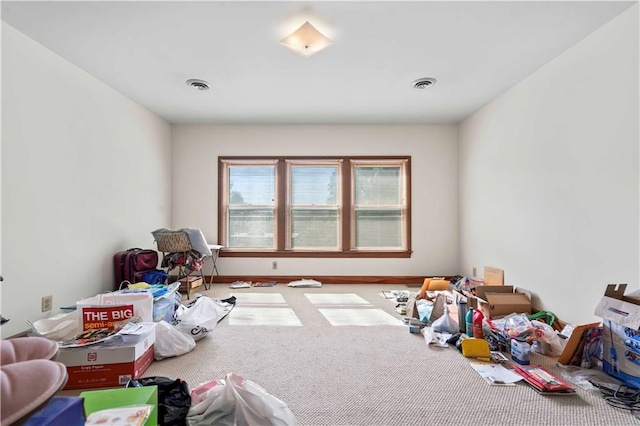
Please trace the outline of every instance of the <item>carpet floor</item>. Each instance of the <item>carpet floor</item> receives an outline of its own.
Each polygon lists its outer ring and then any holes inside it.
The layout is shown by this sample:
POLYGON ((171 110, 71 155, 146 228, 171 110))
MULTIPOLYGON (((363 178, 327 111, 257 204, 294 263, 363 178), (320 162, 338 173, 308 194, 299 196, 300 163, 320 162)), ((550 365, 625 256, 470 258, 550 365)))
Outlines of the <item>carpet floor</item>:
MULTIPOLYGON (((491 386, 469 366, 469 361, 453 348, 435 348, 427 346, 422 335, 410 333, 395 310, 395 304, 381 296, 382 290, 417 289, 401 285, 326 285, 321 288, 290 288, 283 284, 272 287, 231 289, 225 284, 214 284, 210 290, 200 292, 211 297, 224 298, 234 295, 238 298, 236 307, 208 336, 199 341, 192 352, 179 357, 154 362, 144 375, 183 378, 192 387, 212 379, 221 379, 231 371, 253 381, 287 403, 302 425, 569 425, 630 425, 639 423, 630 413, 607 405, 598 392, 579 389, 576 396, 541 396, 522 382, 513 387, 491 386)), ((532 354, 532 361, 557 371, 554 358, 532 354)))

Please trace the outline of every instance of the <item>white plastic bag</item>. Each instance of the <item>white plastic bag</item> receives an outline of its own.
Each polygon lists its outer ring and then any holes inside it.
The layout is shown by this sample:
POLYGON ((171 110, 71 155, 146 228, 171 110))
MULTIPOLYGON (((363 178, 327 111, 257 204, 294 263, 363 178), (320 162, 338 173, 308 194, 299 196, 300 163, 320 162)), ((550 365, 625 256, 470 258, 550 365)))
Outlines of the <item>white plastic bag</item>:
POLYGON ((441 317, 434 321, 432 325, 433 331, 437 332, 441 332, 455 334, 459 329, 457 322, 450 317, 449 314, 448 306, 444 305, 444 313, 441 317))
POLYGON ((420 331, 423 336, 425 341, 427 345, 432 345, 437 347, 441 347, 445 348, 449 346, 447 341, 452 335, 448 333, 435 332, 432 327, 428 326, 421 329, 420 331))
POLYGON ((187 306, 181 305, 176 312, 176 327, 181 331, 191 336, 196 342, 204 337, 214 329, 219 319, 226 315, 225 309, 221 304, 206 296, 201 296, 187 306))
POLYGON ((154 344, 154 356, 155 360, 163 360, 161 359, 182 355, 189 352, 195 348, 196 344, 194 338, 187 334, 182 332, 172 325, 163 320, 156 323, 156 340, 154 344))
POLYGON ((198 396, 196 404, 192 406, 186 419, 189 426, 207 426, 211 425, 226 426, 263 425, 280 426, 298 425, 297 419, 285 402, 270 394, 262 387, 253 382, 233 373, 229 373, 224 380, 210 382, 197 387, 194 391, 198 390, 202 386, 212 385, 205 393, 198 396))

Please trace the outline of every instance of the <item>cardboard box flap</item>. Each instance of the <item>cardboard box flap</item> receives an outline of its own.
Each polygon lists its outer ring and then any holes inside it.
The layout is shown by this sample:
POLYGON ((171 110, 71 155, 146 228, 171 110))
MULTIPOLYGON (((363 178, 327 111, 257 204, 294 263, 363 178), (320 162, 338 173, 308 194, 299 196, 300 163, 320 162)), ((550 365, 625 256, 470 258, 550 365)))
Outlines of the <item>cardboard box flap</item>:
POLYGON ((617 324, 636 330, 640 330, 640 305, 628 302, 607 296, 603 296, 595 309, 595 314, 607 321, 611 321, 617 324))
POLYGON ((624 292, 626 291, 627 284, 618 284, 620 285, 613 284, 609 284, 606 289, 605 292, 605 296, 608 297, 616 299, 623 300, 624 296, 624 292))
POLYGON ((486 285, 504 285, 504 272, 502 269, 486 266, 484 268, 483 280, 486 285))
POLYGON ((585 332, 589 329, 595 328, 600 326, 600 322, 595 322, 576 326, 573 330, 565 345, 565 346, 557 362, 563 365, 569 365, 574 354, 580 343, 583 338, 585 332))
POLYGON ((486 295, 488 304, 492 307, 496 305, 505 305, 530 306, 530 302, 526 295, 519 293, 504 294, 496 293, 489 293, 486 295))
POLYGON ((476 295, 477 297, 486 301, 486 293, 501 293, 514 294, 514 287, 509 285, 484 285, 476 287, 476 295))

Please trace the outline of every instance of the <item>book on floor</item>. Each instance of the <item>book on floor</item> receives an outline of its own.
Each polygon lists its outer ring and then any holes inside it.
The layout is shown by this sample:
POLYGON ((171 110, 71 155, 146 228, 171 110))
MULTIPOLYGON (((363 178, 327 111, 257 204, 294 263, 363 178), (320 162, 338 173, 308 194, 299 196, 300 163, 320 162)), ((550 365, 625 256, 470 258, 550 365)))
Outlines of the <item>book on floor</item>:
POLYGON ((531 386, 540 393, 547 394, 575 394, 575 390, 572 385, 550 372, 540 365, 514 365, 513 369, 524 378, 525 382, 531 386))

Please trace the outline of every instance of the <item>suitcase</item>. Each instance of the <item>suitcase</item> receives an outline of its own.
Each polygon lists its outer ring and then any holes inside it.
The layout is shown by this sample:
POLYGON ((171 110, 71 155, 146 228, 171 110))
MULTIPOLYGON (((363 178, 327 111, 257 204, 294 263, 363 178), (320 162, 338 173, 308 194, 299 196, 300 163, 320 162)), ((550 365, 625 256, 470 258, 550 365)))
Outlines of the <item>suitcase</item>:
POLYGON ((141 281, 145 273, 155 270, 158 264, 158 253, 154 250, 148 249, 132 248, 125 251, 119 252, 114 255, 114 261, 115 277, 114 290, 118 290, 122 282, 126 280, 133 283, 141 281))

